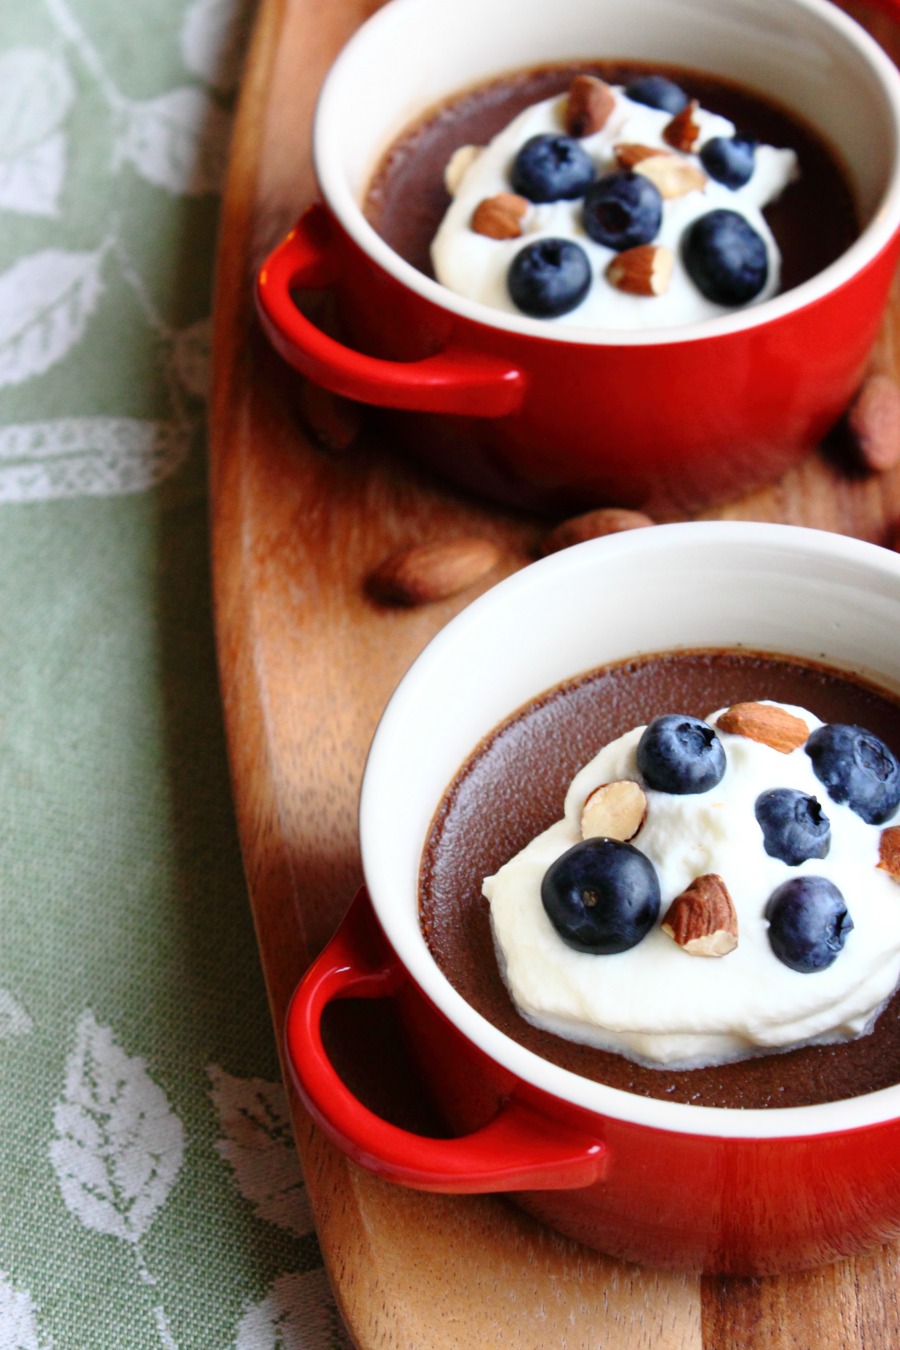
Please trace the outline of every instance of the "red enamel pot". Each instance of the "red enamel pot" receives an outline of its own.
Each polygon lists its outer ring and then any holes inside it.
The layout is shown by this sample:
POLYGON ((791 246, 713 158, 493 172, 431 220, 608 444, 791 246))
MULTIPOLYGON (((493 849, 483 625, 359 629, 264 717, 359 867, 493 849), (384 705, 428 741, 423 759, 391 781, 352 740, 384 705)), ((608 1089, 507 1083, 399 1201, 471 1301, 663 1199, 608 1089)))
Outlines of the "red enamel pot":
POLYGON ((896 263, 900 222, 900 76, 891 61, 862 28, 827 0, 643 0, 639 26, 630 0, 490 0, 456 0, 392 0, 361 28, 340 55, 323 87, 315 119, 314 156, 322 196, 266 261, 258 276, 257 299, 263 327, 281 355, 301 372, 339 394, 396 411, 406 446, 455 481, 505 502, 551 510, 602 501, 681 511, 732 496, 778 475, 822 437, 858 387, 884 310, 896 263), (405 262, 373 231, 360 208, 369 179, 387 146, 418 114, 460 90, 509 70, 605 54, 705 69, 747 84, 816 126, 839 154, 854 190, 863 227, 851 249, 818 276, 778 297, 690 326, 619 333, 501 312, 452 293, 405 262), (295 303, 298 292, 324 287, 336 292, 347 341, 328 337, 295 303))
POLYGON ((892 552, 833 534, 777 525, 702 523, 659 527, 581 544, 526 568, 472 603, 433 640, 407 673, 387 707, 371 747, 361 794, 360 827, 365 883, 336 935, 300 983, 289 1010, 286 1032, 288 1058, 299 1093, 321 1129, 356 1162, 401 1185, 453 1193, 501 1192, 559 1231, 616 1257, 657 1266, 737 1274, 762 1274, 808 1267, 874 1246, 900 1234, 900 1085, 848 1099, 807 1107, 734 1110, 645 1098, 575 1075, 525 1049, 476 1012, 451 985, 429 951, 418 922, 418 871, 431 819, 448 783, 483 737, 517 708, 574 674, 637 654, 674 648, 742 646, 827 661, 900 694, 900 664, 894 635, 900 626, 900 558, 892 552), (424 1087, 454 1136, 435 1140, 398 1128, 372 1113, 340 1079, 322 1043, 321 1018, 330 1001, 346 998, 394 1000, 424 1087))

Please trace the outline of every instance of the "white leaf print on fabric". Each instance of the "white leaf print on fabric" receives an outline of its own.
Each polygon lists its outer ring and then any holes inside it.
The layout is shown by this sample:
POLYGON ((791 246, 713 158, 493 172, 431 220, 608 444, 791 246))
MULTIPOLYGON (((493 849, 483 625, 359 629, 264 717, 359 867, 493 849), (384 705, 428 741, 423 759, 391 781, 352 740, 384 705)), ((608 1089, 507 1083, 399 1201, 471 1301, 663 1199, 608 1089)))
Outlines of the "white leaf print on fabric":
POLYGON ((167 477, 187 456, 191 438, 191 427, 187 424, 120 417, 84 417, 59 419, 0 427, 0 502, 23 502, 83 496, 113 496, 145 490, 167 477))
POLYGON ((200 195, 220 191, 225 175, 232 118, 201 90, 185 86, 144 102, 123 100, 125 127, 118 144, 118 156, 130 161, 146 180, 174 194, 200 195))
POLYGON ((22 213, 55 217, 59 215, 59 199, 66 171, 66 138, 63 133, 56 133, 39 145, 10 160, 0 155, 0 208, 22 213))
POLYGON ((174 366, 181 382, 188 392, 204 400, 208 398, 211 384, 211 366, 212 320, 207 317, 178 332, 174 338, 173 353, 174 366))
POLYGON ((102 291, 101 268, 106 248, 90 252, 76 252, 48 249, 24 257, 0 276, 0 388, 21 383, 30 377, 44 372, 63 359, 82 337, 102 291))
POLYGON ((0 1272, 0 1350, 50 1350, 50 1342, 43 1341, 40 1336, 34 1305, 29 1293, 15 1288, 6 1275, 0 1272))
POLYGON ((353 1344, 338 1314, 323 1270, 316 1270, 303 1274, 286 1274, 275 1281, 263 1302, 248 1309, 242 1317, 237 1330, 235 1350, 352 1350, 353 1344))
POLYGON ((65 1086, 54 1113, 56 1135, 50 1146, 50 1157, 67 1208, 88 1228, 136 1244, 166 1201, 184 1157, 183 1128, 163 1092, 148 1074, 142 1057, 128 1056, 114 1040, 111 1029, 99 1024, 88 1009, 77 1024, 75 1046, 67 1062, 65 1086))
POLYGON ((39 49, 16 47, 0 54, 0 207, 21 212, 53 216, 58 214, 59 197, 65 173, 66 139, 60 130, 74 101, 74 84, 68 68, 60 58, 39 49))
POLYGON ((225 1137, 216 1144, 216 1150, 233 1170, 238 1188, 260 1217, 301 1236, 311 1233, 314 1227, 293 1138, 285 1092, 281 1083, 234 1077, 212 1064, 206 1069, 212 1085, 211 1094, 225 1137))
POLYGON ((62 125, 74 101, 74 84, 68 68, 62 59, 38 48, 14 47, 0 54, 0 154, 4 159, 13 158, 43 141, 62 125))
MULTIPOLYGON (((32 1028, 32 1021, 25 1009, 15 998, 10 991, 0 988, 0 1039, 11 1039, 29 1033, 32 1028)), ((0 1340, 0 1350, 2 1350, 2 1340, 0 1340)))
POLYGON ((231 92, 238 85, 244 53, 249 39, 252 15, 249 5, 240 4, 238 0, 193 0, 186 11, 181 33, 181 53, 186 67, 215 88, 225 92, 231 92))

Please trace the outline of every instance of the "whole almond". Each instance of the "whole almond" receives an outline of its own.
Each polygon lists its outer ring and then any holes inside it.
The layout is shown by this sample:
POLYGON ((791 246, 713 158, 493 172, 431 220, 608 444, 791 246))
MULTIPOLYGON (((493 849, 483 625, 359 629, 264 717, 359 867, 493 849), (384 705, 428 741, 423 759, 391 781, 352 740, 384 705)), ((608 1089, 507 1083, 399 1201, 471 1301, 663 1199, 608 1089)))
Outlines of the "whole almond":
POLYGON ((885 829, 881 832, 879 844, 879 857, 878 868, 887 871, 895 880, 900 881, 900 826, 893 826, 885 829))
POLYGON ((641 296, 658 296, 666 293, 671 279, 674 262, 673 254, 667 247, 650 244, 642 244, 615 254, 607 266, 606 275, 611 284, 621 291, 641 296))
POLYGON ((756 702, 747 702, 734 705, 719 716, 716 726, 719 730, 745 737, 786 754, 804 744, 810 733, 807 722, 781 708, 756 702))
POLYGON ((859 460, 865 468, 879 473, 896 467, 900 460, 900 386, 888 375, 877 373, 869 376, 862 385, 848 412, 847 422, 859 460))
POLYGON ((564 117, 565 131, 571 136, 578 138, 588 137, 599 131, 606 123, 615 106, 615 97, 610 86, 598 78, 582 74, 574 77, 569 88, 564 117))
POLYGON ((362 417, 359 405, 328 390, 310 380, 301 378, 298 390, 298 409, 305 427, 314 441, 322 448, 330 452, 342 452, 350 448, 359 437, 362 427, 362 417))
POLYGON ((639 143, 625 142, 614 145, 614 153, 618 164, 621 168, 628 169, 634 168, 637 164, 647 159, 664 156, 669 157, 670 152, 639 143))
POLYGON ((632 780, 616 780, 599 786, 591 792, 585 802, 581 816, 581 830, 583 838, 602 837, 626 842, 634 837, 643 825, 647 811, 647 798, 641 786, 632 780))
POLYGON ((653 520, 643 512, 623 508, 607 507, 593 510, 563 521, 547 534, 542 541, 540 551, 544 556, 587 540, 632 529, 653 526, 653 520))
POLYGON ((421 545, 402 550, 385 559, 369 577, 369 589, 376 599, 397 604, 413 606, 437 601, 454 595, 474 584, 496 565, 499 551, 489 540, 479 537, 463 537, 447 541, 421 545))
POLYGON ((661 924, 662 929, 684 950, 693 955, 709 957, 720 957, 735 949, 738 944, 738 928, 737 917, 733 902, 722 878, 717 874, 710 873, 695 878, 685 890, 673 900, 661 924))
POLYGON ((634 166, 634 171, 645 177, 654 184, 664 199, 672 199, 685 195, 690 192, 704 189, 708 181, 705 173, 690 160, 673 154, 661 153, 641 158, 634 166))
POLYGON ((522 221, 529 208, 529 202, 524 197, 511 193, 500 193, 480 201, 473 214, 470 227, 477 233, 497 240, 516 238, 522 234, 522 221))
POLYGON ((675 149, 682 152, 691 152, 699 134, 700 128, 695 118, 699 105, 698 100, 693 99, 680 112, 673 117, 663 130, 662 134, 665 141, 675 149))

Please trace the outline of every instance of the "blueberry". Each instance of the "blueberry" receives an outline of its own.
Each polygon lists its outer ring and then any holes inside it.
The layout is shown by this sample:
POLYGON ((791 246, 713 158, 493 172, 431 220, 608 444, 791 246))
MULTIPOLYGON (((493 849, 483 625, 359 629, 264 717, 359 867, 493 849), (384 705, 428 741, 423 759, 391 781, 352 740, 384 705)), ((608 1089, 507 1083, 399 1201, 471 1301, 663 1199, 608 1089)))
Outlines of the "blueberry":
POLYGON ((700 216, 685 232, 682 245, 684 263, 690 277, 704 296, 715 303, 730 306, 741 305, 755 298, 763 289, 768 278, 768 260, 765 242, 742 215, 726 209, 717 209, 700 216))
POLYGON ((821 876, 797 876, 780 885, 771 895, 766 905, 765 916, 769 921, 769 939, 775 956, 786 965, 802 973, 811 973, 827 968, 842 950, 847 936, 854 926, 841 893, 834 884, 821 876))
POLYGON ((577 139, 560 134, 547 133, 534 136, 527 140, 516 155, 511 172, 513 190, 533 202, 550 202, 562 199, 571 200, 582 196, 595 177, 593 161, 577 139))
POLYGON ((825 787, 830 798, 837 803, 845 803, 869 824, 881 824, 893 814, 900 802, 900 764, 886 744, 872 733, 858 726, 836 723, 823 726, 811 734, 805 747, 816 776, 825 787))
POLYGON ((662 217, 662 198, 660 192, 648 178, 628 170, 621 170, 604 175, 589 187, 585 195, 583 214, 584 229, 592 240, 609 248, 619 251, 650 242, 658 232, 662 217))
POLYGON ((755 141, 745 136, 736 135, 732 137, 717 136, 706 141, 699 150, 699 158, 709 176, 732 190, 736 190, 746 184, 752 176, 755 168, 755 141))
POLYGON ((556 238, 542 238, 522 248, 513 260, 508 271, 507 284, 510 296, 518 308, 528 315, 541 318, 554 317, 571 311, 582 301, 591 284, 591 267, 585 251, 575 242, 556 238))
POLYGON ((651 74, 637 77, 628 84, 625 89, 626 96, 631 100, 675 115, 683 110, 688 102, 688 96, 677 84, 664 76, 651 74))
POLYGON ((762 830, 764 847, 767 854, 795 867, 808 859, 821 859, 828 855, 830 844, 830 824, 817 798, 795 789, 777 788, 762 792, 755 801, 755 816, 762 830))
POLYGON ((654 718, 644 730, 637 748, 637 765, 647 785, 658 790, 679 795, 701 793, 709 790, 721 781, 726 767, 725 751, 712 726, 698 718, 679 714, 668 714, 654 718))
POLYGON ((632 845, 614 839, 594 837, 574 845, 549 867, 542 880, 541 896, 545 911, 560 937, 572 948, 594 954, 613 954, 627 950, 640 942, 656 921, 660 906, 660 888, 655 870, 649 859, 632 845))

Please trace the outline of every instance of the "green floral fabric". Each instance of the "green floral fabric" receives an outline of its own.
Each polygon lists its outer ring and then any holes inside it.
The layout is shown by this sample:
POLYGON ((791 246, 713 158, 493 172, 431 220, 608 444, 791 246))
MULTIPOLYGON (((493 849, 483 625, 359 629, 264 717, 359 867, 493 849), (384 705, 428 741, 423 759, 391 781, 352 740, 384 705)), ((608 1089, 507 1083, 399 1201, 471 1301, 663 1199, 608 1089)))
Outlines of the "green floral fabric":
POLYGON ((248 908, 229 794, 210 616, 204 426, 215 236, 240 62, 253 14, 243 0, 3 0, 0 9, 0 871, 0 1350, 172 1350, 315 1350, 349 1345, 328 1290, 292 1141, 248 908))

